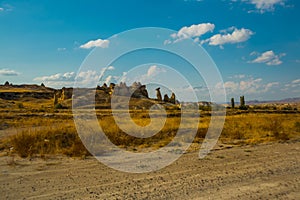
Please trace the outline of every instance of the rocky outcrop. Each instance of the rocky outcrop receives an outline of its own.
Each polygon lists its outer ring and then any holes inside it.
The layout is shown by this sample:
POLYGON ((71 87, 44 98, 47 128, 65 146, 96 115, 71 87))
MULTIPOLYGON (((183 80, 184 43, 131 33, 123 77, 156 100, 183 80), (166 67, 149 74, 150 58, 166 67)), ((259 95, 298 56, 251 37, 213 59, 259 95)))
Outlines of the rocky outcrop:
POLYGON ((24 98, 28 98, 45 99, 49 99, 53 98, 53 92, 20 92, 12 92, 6 91, 8 92, 0 92, 0 97, 1 99, 10 100, 16 100, 24 98))
POLYGON ((42 87, 38 85, 14 85, 6 81, 4 85, 0 85, 0 97, 1 99, 10 100, 16 100, 24 98, 30 98, 45 99, 49 99, 53 98, 53 94, 55 90, 55 89, 50 88, 46 87, 42 87))
MULTIPOLYGON (((27 97, 35 98, 40 99, 53 99, 56 104, 72 98, 73 94, 73 88, 69 88, 55 89, 47 87, 43 84, 39 85, 13 85, 7 82, 3 85, 0 85, 0 98, 8 100, 16 100, 27 97)), ((97 86, 96 89, 95 99, 97 103, 109 103, 112 95, 121 96, 125 96, 134 98, 139 99, 150 99, 145 85, 143 85, 139 82, 134 82, 131 86, 127 86, 126 83, 122 82, 119 84, 110 83, 109 87, 105 82, 102 86, 97 86)), ((162 103, 176 103, 175 95, 173 92, 170 98, 165 94, 163 100, 160 92, 160 88, 157 88, 157 99, 151 99, 156 100, 162 103)), ((86 93, 86 90, 90 90, 92 95, 94 88, 90 88, 84 89, 83 87, 82 91, 83 97, 86 93)))
POLYGON ((135 98, 149 98, 148 93, 148 92, 145 85, 143 85, 139 82, 134 82, 132 85, 128 87, 126 84, 126 83, 121 82, 119 85, 115 85, 110 87, 113 92, 113 95, 120 96, 129 96, 135 98))
POLYGON ((164 95, 164 100, 163 101, 165 102, 169 102, 169 98, 167 94, 164 95))
POLYGON ((173 91, 169 100, 170 103, 175 104, 176 102, 175 92, 174 94, 173 91))
POLYGON ((162 96, 160 91, 160 87, 158 88, 156 88, 156 93, 157 99, 158 101, 162 101, 162 96))

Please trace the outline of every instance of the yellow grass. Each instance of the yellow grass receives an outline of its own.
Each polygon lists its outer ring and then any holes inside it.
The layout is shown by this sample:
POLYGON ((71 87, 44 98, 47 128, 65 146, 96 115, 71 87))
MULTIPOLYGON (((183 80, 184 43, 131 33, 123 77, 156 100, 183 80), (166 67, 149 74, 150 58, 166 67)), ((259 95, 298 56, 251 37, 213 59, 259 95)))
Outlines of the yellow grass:
MULTIPOLYGON (((47 154, 65 154, 71 156, 83 156, 89 154, 82 143, 75 128, 71 110, 57 110, 50 108, 52 100, 45 100, 38 103, 32 103, 31 101, 13 102, 13 109, 7 108, 2 108, 0 116, 1 129, 5 130, 16 129, 18 133, 8 138, 2 139, 0 149, 14 152, 23 157, 34 156, 34 155, 43 156, 47 154), (22 102, 23 107, 17 105, 22 102)), ((253 113, 232 114, 227 116, 220 140, 227 143, 237 143, 252 144, 264 142, 283 141, 300 137, 300 113, 291 114, 277 113, 253 113)), ((100 125, 109 139, 116 145, 127 149, 138 148, 142 149, 147 148, 155 149, 167 145, 175 137, 180 124, 180 115, 179 111, 168 111, 168 117, 164 126, 154 136, 147 138, 139 138, 131 136, 122 131, 116 124, 109 110, 103 111, 98 110, 96 114, 101 114, 98 119, 100 125)), ((201 115, 198 125, 198 130, 194 142, 201 142, 205 136, 209 125, 210 119, 208 115, 201 115)), ((136 125, 141 126, 147 126, 150 122, 149 113, 141 110, 131 111, 131 116, 136 125)), ((186 119, 187 123, 183 124, 181 128, 183 128, 187 131, 192 130, 195 119, 191 118, 186 119)), ((185 138, 186 142, 191 141, 191 138, 185 138)), ((137 130, 131 129, 132 133, 137 130)))

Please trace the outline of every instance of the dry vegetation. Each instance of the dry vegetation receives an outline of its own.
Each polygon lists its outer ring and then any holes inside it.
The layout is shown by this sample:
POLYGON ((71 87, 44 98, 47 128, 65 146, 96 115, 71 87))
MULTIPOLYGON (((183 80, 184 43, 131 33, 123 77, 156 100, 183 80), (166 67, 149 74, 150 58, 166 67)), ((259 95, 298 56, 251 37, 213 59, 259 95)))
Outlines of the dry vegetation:
MULTIPOLYGON (((0 150, 11 154, 17 154, 22 157, 26 157, 39 156, 44 157, 49 154, 65 154, 71 156, 85 156, 89 154, 78 136, 73 120, 71 110, 65 109, 55 109, 50 106, 52 101, 48 100, 40 101, 36 99, 34 104, 29 100, 24 100, 19 102, 8 101, 0 103, 1 114, 0 115, 0 150)), ((299 139, 300 135, 300 116, 299 112, 289 113, 265 113, 244 112, 240 113, 230 113, 227 115, 223 131, 220 140, 225 143, 244 144, 253 144, 265 142, 280 141, 299 139)), ((154 149, 167 145, 172 139, 175 136, 180 123, 180 112, 169 110, 167 119, 164 127, 155 135, 149 138, 142 139, 128 135, 118 128, 110 112, 102 110, 103 111, 97 111, 99 123, 110 140, 115 144, 121 147, 129 149, 141 149, 145 148, 154 149)), ((201 143, 206 133, 210 120, 210 115, 201 115, 196 136, 193 143, 201 143)), ((131 112, 131 116, 136 124, 142 126, 146 126, 150 121, 148 113, 144 111, 139 110, 131 112)), ((185 124, 186 132, 190 129, 190 124, 185 124)))

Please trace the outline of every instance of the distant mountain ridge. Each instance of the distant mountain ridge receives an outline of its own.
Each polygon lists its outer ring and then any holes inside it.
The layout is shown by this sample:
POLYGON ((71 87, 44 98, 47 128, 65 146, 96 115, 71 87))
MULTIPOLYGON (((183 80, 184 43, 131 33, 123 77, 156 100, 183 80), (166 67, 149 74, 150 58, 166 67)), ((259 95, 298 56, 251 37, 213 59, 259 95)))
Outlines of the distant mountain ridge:
POLYGON ((265 101, 253 100, 247 101, 245 102, 249 105, 261 104, 268 103, 268 104, 273 103, 281 103, 279 104, 286 103, 300 103, 300 97, 290 97, 292 98, 287 98, 279 100, 271 100, 265 101))

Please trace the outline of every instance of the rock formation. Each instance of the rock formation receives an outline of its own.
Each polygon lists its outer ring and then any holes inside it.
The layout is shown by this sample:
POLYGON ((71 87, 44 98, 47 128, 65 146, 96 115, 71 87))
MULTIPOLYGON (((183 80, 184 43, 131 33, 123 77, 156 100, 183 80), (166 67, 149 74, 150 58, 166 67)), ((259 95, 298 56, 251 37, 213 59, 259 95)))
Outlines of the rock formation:
MULTIPOLYGON (((2 88, 5 90, 0 93, 0 98, 10 100, 15 100, 26 97, 36 98, 43 99, 53 99, 54 104, 63 103, 64 100, 72 99, 73 93, 73 88, 68 88, 64 87, 61 89, 55 89, 47 87, 43 84, 39 85, 13 85, 6 81, 4 85, 0 85, 0 89, 2 88), (12 87, 13 91, 9 89, 12 87)), ((109 83, 109 87, 105 82, 102 86, 98 86, 95 88, 82 88, 82 96, 84 96, 88 93, 92 95, 95 94, 96 103, 109 103, 112 95, 121 96, 125 96, 134 98, 139 99, 150 99, 145 85, 143 85, 139 82, 134 82, 131 86, 127 86, 126 83, 121 82, 120 84, 109 83), (96 90, 96 93, 93 93, 93 90, 96 90)), ((158 87, 156 90, 157 100, 161 103, 171 103, 176 104, 175 96, 174 92, 169 99, 168 95, 164 95, 164 100, 158 87)), ((81 96, 81 92, 77 95, 81 96)))
POLYGON ((175 104, 176 102, 175 92, 174 94, 173 91, 169 100, 170 103, 175 104))
POLYGON ((169 102, 169 98, 167 94, 164 95, 164 100, 163 101, 165 102, 169 102))
POLYGON ((157 100, 159 101, 162 101, 162 96, 160 91, 160 87, 158 88, 156 88, 157 93, 156 91, 157 100))

